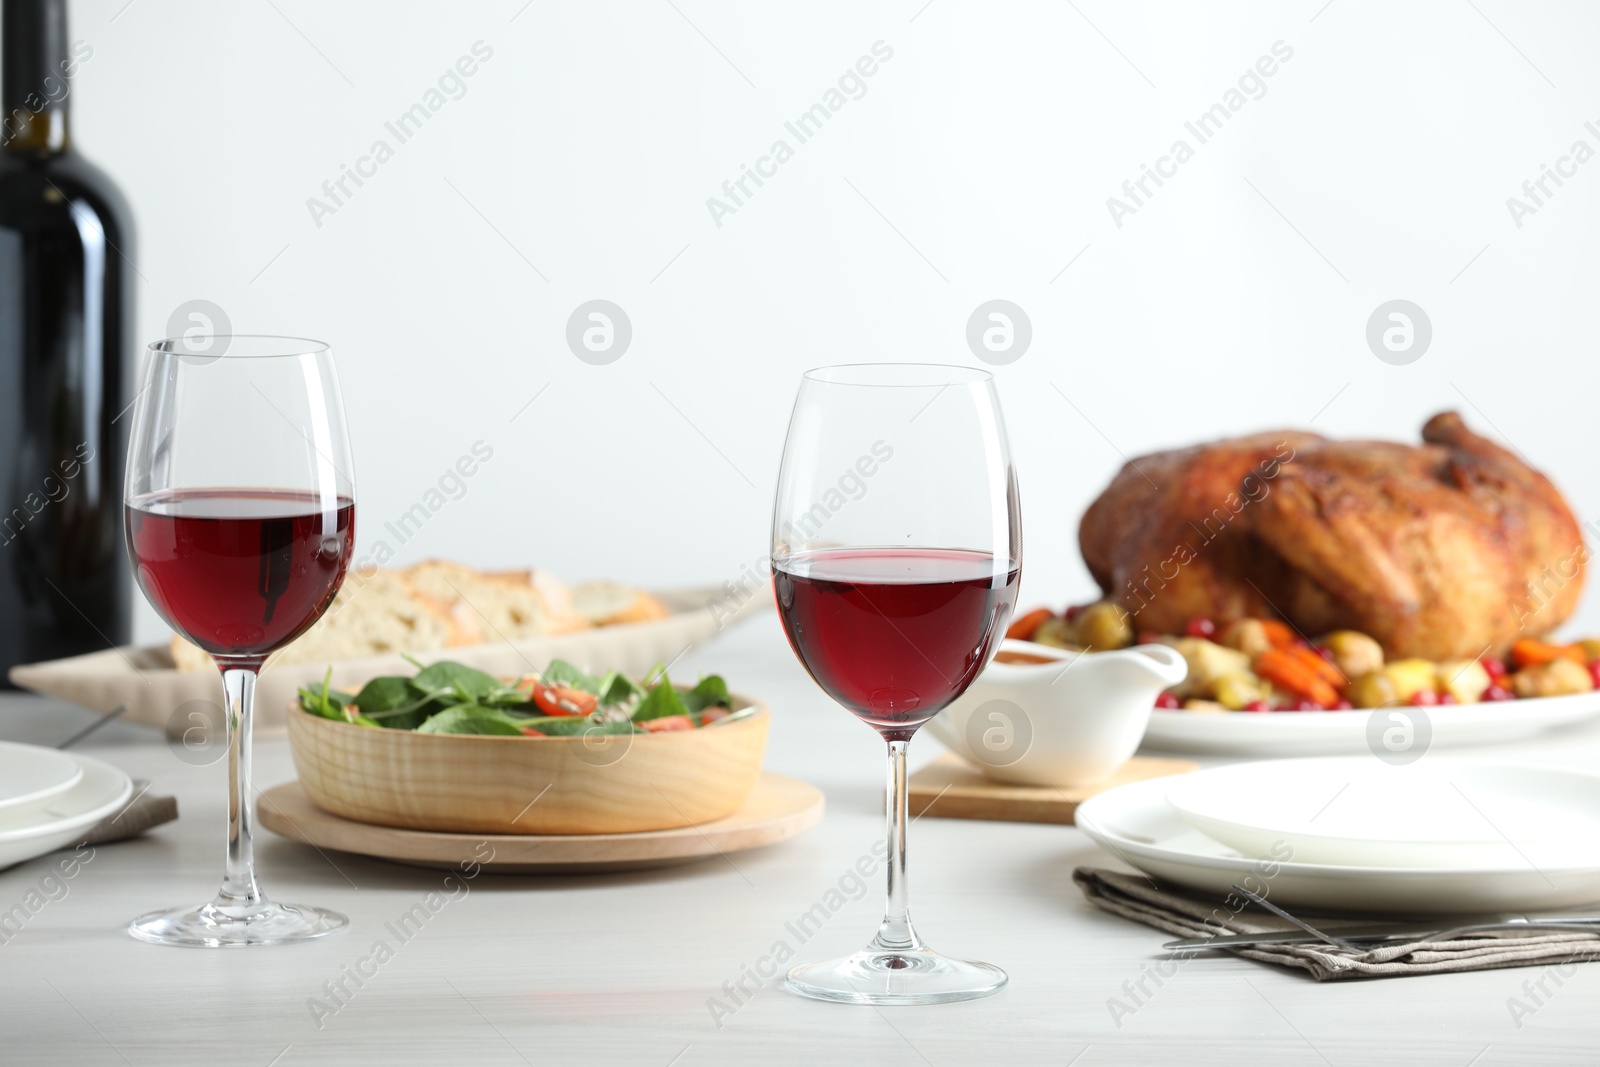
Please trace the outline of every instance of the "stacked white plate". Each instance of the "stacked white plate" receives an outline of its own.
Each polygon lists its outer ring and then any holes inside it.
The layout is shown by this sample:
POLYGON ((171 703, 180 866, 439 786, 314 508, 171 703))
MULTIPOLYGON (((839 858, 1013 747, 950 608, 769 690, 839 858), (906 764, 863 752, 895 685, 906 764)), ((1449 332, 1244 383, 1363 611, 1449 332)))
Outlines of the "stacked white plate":
POLYGON ((1244 763, 1123 786, 1093 797, 1077 808, 1076 824, 1109 851, 1146 873, 1179 885, 1225 896, 1236 882, 1287 907, 1334 911, 1430 914, 1512 912, 1569 908, 1600 901, 1600 774, 1490 759, 1433 757, 1397 767, 1367 756, 1244 763))
POLYGON ((120 809, 131 798, 132 782, 124 772, 87 756, 17 743, 0 742, 0 869, 77 843, 91 827, 120 809))

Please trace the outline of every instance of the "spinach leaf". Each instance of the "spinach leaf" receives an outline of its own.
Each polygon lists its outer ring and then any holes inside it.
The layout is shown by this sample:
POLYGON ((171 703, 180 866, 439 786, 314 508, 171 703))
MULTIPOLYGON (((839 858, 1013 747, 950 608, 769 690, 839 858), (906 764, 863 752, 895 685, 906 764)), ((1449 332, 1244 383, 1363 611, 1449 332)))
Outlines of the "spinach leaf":
POLYGON ((371 679, 355 697, 353 702, 365 713, 394 710, 416 703, 420 694, 413 689, 409 680, 399 676, 387 676, 371 679))
POLYGON ((689 710, 683 699, 663 672, 661 682, 650 690, 632 714, 632 721, 639 722, 675 715, 687 715, 689 710))
POLYGON ((601 692, 601 682, 592 676, 566 661, 557 659, 552 661, 542 675, 542 681, 548 686, 564 686, 581 690, 598 696, 601 692))
POLYGON ((330 689, 331 667, 326 672, 320 689, 301 687, 298 691, 299 701, 303 710, 311 714, 326 718, 342 721, 349 721, 344 709, 350 699, 348 695, 330 689))
POLYGON ((702 677, 696 686, 688 693, 684 695, 684 702, 691 712, 699 712, 709 707, 718 706, 731 709, 731 698, 725 681, 721 676, 712 674, 702 677))
POLYGON ((463 704, 448 707, 434 715, 416 729, 416 733, 435 734, 463 734, 521 736, 522 727, 500 710, 475 704, 463 704))
POLYGON ((332 668, 328 669, 320 689, 299 688, 298 693, 301 708, 308 713, 337 721, 348 722, 363 726, 376 727, 382 725, 361 714, 351 695, 330 688, 332 668))
POLYGON ((472 702, 497 690, 505 688, 495 677, 485 672, 451 661, 440 661, 422 669, 410 683, 418 689, 429 694, 444 695, 444 691, 451 690, 462 703, 472 702))
POLYGON ((622 703, 635 697, 644 697, 646 690, 618 671, 611 671, 599 682, 598 691, 599 703, 602 708, 622 703))

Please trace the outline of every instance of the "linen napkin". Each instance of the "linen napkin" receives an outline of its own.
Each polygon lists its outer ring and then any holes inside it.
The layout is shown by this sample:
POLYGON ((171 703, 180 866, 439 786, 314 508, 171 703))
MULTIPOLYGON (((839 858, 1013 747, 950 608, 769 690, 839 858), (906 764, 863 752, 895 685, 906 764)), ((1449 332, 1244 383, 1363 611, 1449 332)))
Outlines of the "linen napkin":
MULTIPOLYGON (((1526 934, 1486 933, 1444 942, 1390 942, 1355 952, 1319 942, 1218 949, 1263 962, 1303 970, 1319 981, 1350 978, 1395 977, 1527 966, 1567 965, 1600 959, 1600 932, 1548 931, 1526 934)), ((1224 933, 1251 934, 1297 929, 1289 923, 1234 894, 1221 901, 1208 896, 1155 883, 1143 875, 1080 866, 1072 876, 1090 903, 1108 912, 1186 939, 1224 933)), ((1342 927, 1370 925, 1373 919, 1314 920, 1311 924, 1336 937, 1342 927)), ((1176 955, 1186 958, 1206 949, 1173 950, 1176 955)))
POLYGON ((156 826, 174 820, 178 817, 176 797, 154 796, 149 793, 150 782, 135 780, 133 799, 120 810, 109 815, 87 831, 81 843, 92 845, 108 843, 135 837, 156 826))

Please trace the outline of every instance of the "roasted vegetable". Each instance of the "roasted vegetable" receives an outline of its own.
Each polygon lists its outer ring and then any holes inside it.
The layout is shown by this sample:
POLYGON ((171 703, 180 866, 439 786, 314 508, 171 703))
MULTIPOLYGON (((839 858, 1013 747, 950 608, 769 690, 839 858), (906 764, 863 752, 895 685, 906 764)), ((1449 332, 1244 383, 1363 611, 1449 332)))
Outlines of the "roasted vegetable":
POLYGON ((1110 602, 1103 601, 1088 606, 1077 615, 1073 623, 1073 641, 1084 648, 1099 651, 1125 648, 1133 643, 1135 635, 1127 614, 1121 607, 1110 602))
POLYGON ((1243 653, 1252 659, 1274 646, 1269 636, 1267 628, 1261 619, 1240 619, 1229 623, 1222 629, 1217 639, 1220 643, 1243 653))
POLYGON ((1051 617, 1041 623, 1030 638, 1033 642, 1054 647, 1074 649, 1078 647, 1074 639, 1074 625, 1061 617, 1051 617))
POLYGON ((1270 686, 1260 677, 1248 671, 1225 674, 1214 683, 1214 695, 1216 701, 1229 710, 1238 711, 1259 700, 1268 700, 1271 692, 1270 686))
POLYGON ((1182 637, 1178 638, 1162 638, 1161 642, 1176 648, 1184 657, 1188 668, 1188 674, 1185 680, 1171 691, 1180 698, 1195 697, 1206 699, 1214 698, 1216 682, 1228 674, 1250 673, 1250 660, 1244 654, 1201 638, 1182 637))
POLYGON ((1464 660, 1437 664, 1436 687, 1440 693, 1449 693, 1461 704, 1470 704, 1479 702, 1492 681, 1488 671, 1479 660, 1464 660))
POLYGON ((1393 681, 1380 670, 1359 677, 1352 681, 1346 692, 1346 697, 1356 708, 1367 709, 1396 705, 1402 702, 1393 681))
POLYGON ((1354 679, 1381 669, 1384 664, 1384 654, 1381 646, 1373 637, 1353 630, 1340 630, 1327 634, 1320 642, 1330 653, 1333 663, 1347 679, 1354 679))
POLYGON ((1587 663, 1588 657, 1583 648, 1576 645, 1559 645, 1531 638, 1524 638, 1516 641, 1511 648, 1511 660, 1518 669, 1545 664, 1559 658, 1564 658, 1580 665, 1587 663))
POLYGON ((1041 608, 1030 612, 1013 621, 1007 630, 1006 635, 1007 639, 1032 640, 1036 632, 1042 624, 1055 617, 1048 608, 1041 608))
POLYGON ((1594 683, 1587 666, 1582 666, 1568 658, 1562 657, 1537 666, 1525 667, 1510 676, 1513 691, 1521 698, 1567 695, 1589 691, 1594 688, 1594 683))
POLYGON ((1337 671, 1314 652, 1296 648, 1280 649, 1273 647, 1255 658, 1255 671, 1262 677, 1303 699, 1309 700, 1324 708, 1332 708, 1340 699, 1338 690, 1325 674, 1337 671), (1316 664, 1328 670, 1320 670, 1316 664))

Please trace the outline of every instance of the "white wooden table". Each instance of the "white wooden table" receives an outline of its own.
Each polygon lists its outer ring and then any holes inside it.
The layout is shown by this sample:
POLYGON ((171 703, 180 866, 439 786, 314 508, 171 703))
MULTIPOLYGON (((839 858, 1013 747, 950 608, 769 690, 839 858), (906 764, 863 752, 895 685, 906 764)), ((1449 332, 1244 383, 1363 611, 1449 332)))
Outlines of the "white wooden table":
MULTIPOLYGON (((1592 1063, 1600 1059, 1600 963, 1582 966, 1517 1025, 1507 1006, 1539 969, 1320 985, 1299 975, 1232 958, 1193 958, 1118 1023, 1109 1009, 1162 956, 1160 933, 1108 917, 1084 904, 1069 877, 1077 864, 1116 865, 1074 828, 920 819, 911 832, 911 892, 918 928, 937 948, 1003 965, 1012 982, 998 997, 965 1004, 883 1010, 811 1002, 786 994, 774 979, 738 1004, 725 992, 783 941, 803 961, 855 950, 874 932, 882 889, 876 877, 862 894, 847 872, 881 834, 881 750, 875 736, 821 696, 795 662, 769 614, 686 656, 675 673, 716 670, 775 709, 767 767, 817 783, 830 805, 822 826, 800 839, 761 851, 656 872, 546 878, 481 875, 357 987, 347 975, 400 915, 443 886, 445 874, 316 850, 261 832, 256 855, 268 894, 345 911, 352 928, 322 943, 244 951, 181 950, 136 943, 122 929, 137 912, 210 898, 221 872, 225 765, 188 766, 152 730, 111 723, 82 747, 179 798, 181 818, 139 840, 105 846, 0 952, 0 1063, 61 1065, 550 1064, 850 1063, 879 1065, 1064 1064, 1478 1064, 1592 1063), (803 945, 786 926, 842 885, 850 899, 803 945), (337 1006, 324 986, 341 980, 351 993, 337 1006), (318 1020, 312 997, 339 1008, 318 1020)), ((89 721, 89 713, 28 695, 0 696, 0 738, 55 744, 89 721)), ((1600 764, 1600 728, 1582 728, 1507 748, 1520 758, 1600 764)), ((51 864, 43 859, 0 873, 0 912, 23 900, 51 864)), ((267 787, 294 775, 285 741, 257 744, 257 786, 267 787)), ((938 749, 931 737, 913 746, 914 763, 938 749)))

